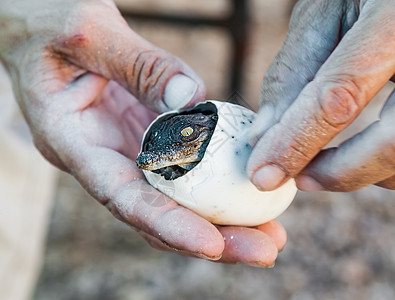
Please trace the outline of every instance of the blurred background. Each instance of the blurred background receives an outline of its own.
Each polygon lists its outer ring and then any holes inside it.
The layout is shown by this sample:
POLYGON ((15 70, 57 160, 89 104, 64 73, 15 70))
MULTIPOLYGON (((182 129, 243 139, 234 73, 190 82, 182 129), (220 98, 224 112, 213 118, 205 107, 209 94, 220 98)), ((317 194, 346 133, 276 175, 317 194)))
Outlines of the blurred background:
MULTIPOLYGON (((304 300, 317 299, 395 299, 395 193, 372 186, 353 193, 299 193, 291 206, 279 219, 288 231, 288 243, 273 269, 259 269, 243 265, 224 265, 153 250, 138 234, 115 219, 93 199, 68 175, 59 172, 57 177, 42 269, 33 297, 38 300, 101 299, 157 300, 162 299, 280 299, 304 300)), ((118 5, 134 30, 148 40, 182 58, 202 77, 207 86, 209 99, 231 99, 240 100, 254 110, 258 108, 260 86, 264 73, 286 36, 290 13, 295 0, 202 0, 198 1, 178 0, 117 0, 118 5), (151 20, 152 15, 161 15, 160 20, 151 20)), ((386 87, 356 122, 333 143, 336 143, 360 130, 375 118, 391 87, 386 87)))

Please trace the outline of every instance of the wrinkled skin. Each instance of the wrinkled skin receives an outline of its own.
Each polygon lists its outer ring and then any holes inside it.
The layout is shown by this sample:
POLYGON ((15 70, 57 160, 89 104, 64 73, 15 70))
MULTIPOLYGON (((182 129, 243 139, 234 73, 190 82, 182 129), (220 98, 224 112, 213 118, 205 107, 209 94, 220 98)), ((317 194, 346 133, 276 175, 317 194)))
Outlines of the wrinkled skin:
POLYGON ((275 221, 254 228, 232 227, 216 227, 157 191, 148 184, 134 162, 144 130, 159 112, 177 108, 171 105, 173 98, 165 95, 166 85, 174 74, 184 74, 194 81, 197 86, 186 107, 204 99, 205 89, 199 77, 182 61, 149 43, 133 32, 122 18, 111 0, 1 0, 0 5, 0 57, 9 72, 16 98, 30 128, 37 148, 51 163, 75 177, 90 194, 109 209, 115 217, 135 229, 154 247, 183 254, 231 263, 243 262, 256 266, 273 266, 279 250, 285 245, 286 234, 281 225, 275 221))
POLYGON ((262 87, 261 106, 251 139, 255 147, 248 164, 248 173, 253 183, 261 190, 272 190, 284 183, 289 177, 295 177, 298 188, 305 190, 351 191, 373 184, 390 189, 395 189, 395 93, 393 92, 382 109, 379 120, 372 120, 372 124, 359 134, 347 140, 336 148, 322 150, 335 136, 349 125, 360 113, 374 96, 390 80, 394 81, 395 65, 395 0, 363 1, 339 0, 300 0, 294 10, 287 39, 266 74, 262 87))

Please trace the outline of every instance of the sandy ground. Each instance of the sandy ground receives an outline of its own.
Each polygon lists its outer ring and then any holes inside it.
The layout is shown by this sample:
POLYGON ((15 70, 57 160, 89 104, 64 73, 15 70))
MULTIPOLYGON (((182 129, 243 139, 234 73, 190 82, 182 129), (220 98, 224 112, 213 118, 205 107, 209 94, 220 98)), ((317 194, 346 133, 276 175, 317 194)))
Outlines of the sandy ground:
MULTIPOLYGON (((38 300, 95 299, 131 299, 135 300, 178 299, 290 299, 294 300, 327 299, 395 299, 395 193, 374 186, 352 193, 299 193, 293 204, 279 219, 288 230, 289 241, 273 269, 259 269, 241 265, 223 265, 162 252, 152 249, 133 231, 113 218, 109 213, 85 193, 73 179, 65 174, 60 174, 49 229, 43 269, 33 298, 38 300)), ((192 30, 165 26, 155 23, 138 23, 131 21, 133 28, 148 39, 183 58, 202 76, 208 86, 208 98, 225 99, 229 93, 226 89, 228 66, 229 41, 224 32, 206 27, 192 30)), ((266 68, 285 37, 288 20, 289 1, 285 0, 251 1, 252 13, 245 81, 241 94, 253 107, 257 108, 260 82, 266 68)), ((226 1, 161 1, 147 0, 143 3, 133 0, 132 4, 138 9, 162 10, 167 8, 178 13, 224 14, 228 11, 226 1)), ((383 99, 392 87, 388 87, 356 124, 340 138, 344 138, 363 127, 369 119, 376 116, 383 99)))

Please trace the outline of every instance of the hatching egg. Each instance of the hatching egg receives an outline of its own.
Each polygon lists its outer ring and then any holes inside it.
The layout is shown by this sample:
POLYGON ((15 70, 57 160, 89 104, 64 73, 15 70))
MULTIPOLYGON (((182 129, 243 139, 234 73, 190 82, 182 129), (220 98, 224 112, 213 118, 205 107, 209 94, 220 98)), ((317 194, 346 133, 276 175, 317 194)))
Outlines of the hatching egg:
MULTIPOLYGON (((285 211, 292 201, 297 190, 293 178, 274 191, 265 192, 259 191, 250 181, 246 172, 246 165, 252 149, 248 141, 249 132, 256 114, 252 111, 244 107, 227 102, 209 100, 187 110, 167 112, 157 117, 148 128, 144 135, 140 154, 144 152, 153 137, 152 130, 167 119, 180 114, 184 115, 201 113, 203 115, 212 115, 216 123, 208 142, 208 144, 199 146, 205 148, 198 161, 194 166, 185 169, 182 164, 173 168, 177 175, 168 174, 173 169, 167 167, 167 174, 145 169, 143 171, 146 179, 152 186, 194 212, 215 224, 228 225, 255 226, 269 221, 275 218, 285 211)), ((187 124, 182 128, 176 128, 182 136, 187 137, 193 134, 193 127, 187 124)), ((167 146, 166 153, 178 151, 167 146)), ((169 139, 169 135, 163 135, 164 139, 169 139)), ((173 155, 169 160, 173 160, 177 153, 173 155)), ((163 126, 165 130, 172 130, 163 126)))

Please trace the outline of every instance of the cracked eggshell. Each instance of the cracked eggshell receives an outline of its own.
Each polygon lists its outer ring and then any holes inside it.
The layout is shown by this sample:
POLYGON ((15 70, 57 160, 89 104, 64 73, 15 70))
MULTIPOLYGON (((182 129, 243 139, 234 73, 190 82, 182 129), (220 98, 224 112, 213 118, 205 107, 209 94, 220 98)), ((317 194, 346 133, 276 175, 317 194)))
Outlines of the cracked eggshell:
MULTIPOLYGON (((218 121, 214 132, 201 162, 194 168, 184 175, 174 180, 166 180, 159 174, 144 170, 145 177, 150 184, 182 205, 190 209, 214 224, 225 225, 255 226, 269 221, 275 218, 285 211, 292 201, 297 191, 295 183, 292 179, 276 190, 268 192, 259 192, 250 181, 246 173, 246 165, 252 149, 248 141, 249 130, 253 123, 256 113, 241 106, 219 101, 209 100, 203 103, 198 104, 195 108, 214 105, 218 115, 218 121)), ((152 125, 165 116, 176 113, 173 111, 159 116, 150 126, 147 130, 146 135, 152 125)))

